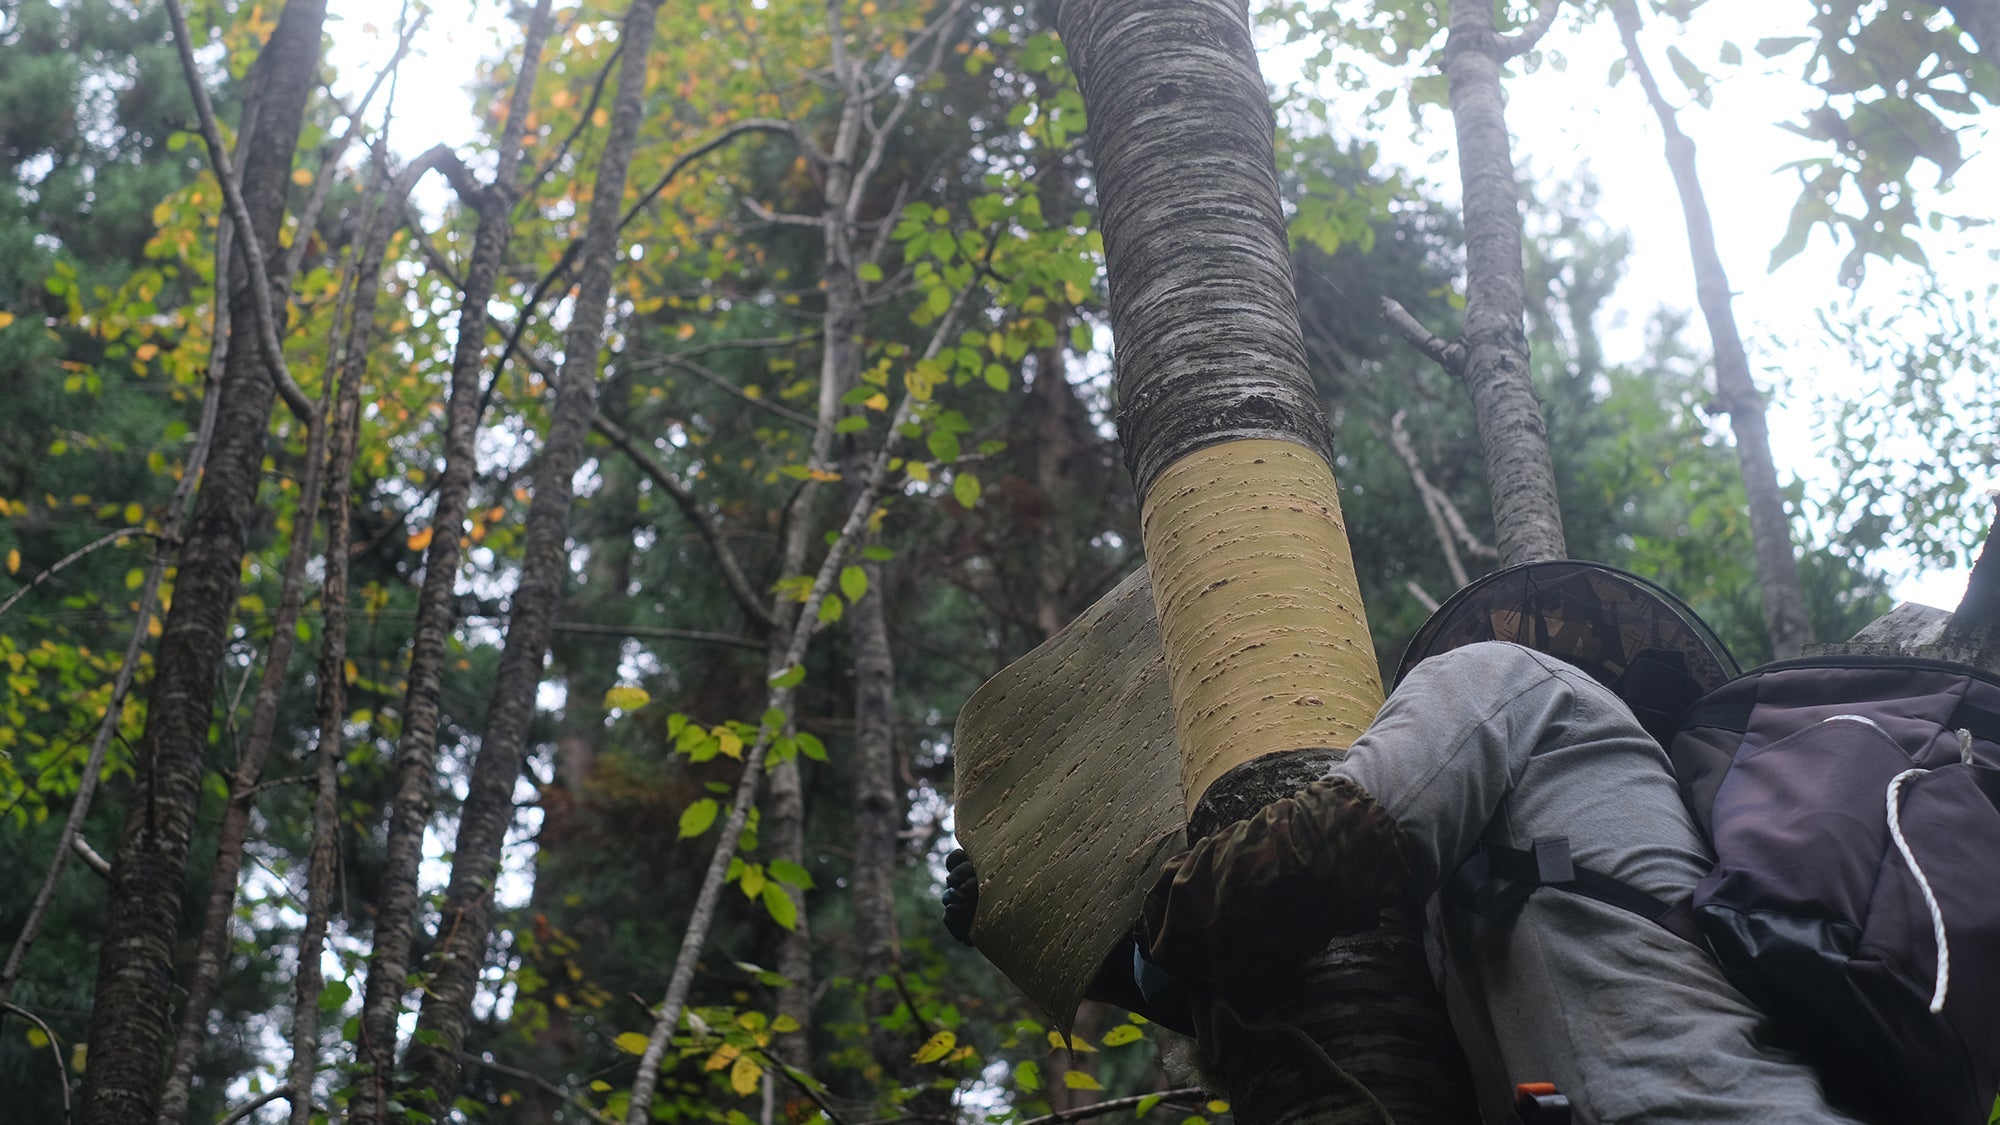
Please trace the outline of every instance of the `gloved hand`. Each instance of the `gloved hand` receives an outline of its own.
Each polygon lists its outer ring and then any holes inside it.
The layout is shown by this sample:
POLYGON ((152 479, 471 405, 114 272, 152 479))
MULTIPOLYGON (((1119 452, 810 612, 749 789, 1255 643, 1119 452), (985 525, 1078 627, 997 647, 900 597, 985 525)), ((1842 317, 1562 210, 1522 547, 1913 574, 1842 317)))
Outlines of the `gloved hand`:
POLYGON ((1320 780, 1294 796, 1271 803, 1255 815, 1207 837, 1167 866, 1146 898, 1142 942, 1149 959, 1173 974, 1199 979, 1245 979, 1272 975, 1321 950, 1333 936, 1373 928, 1383 907, 1418 890, 1422 851, 1368 793, 1344 779, 1320 780))
POLYGON ((943 922, 948 932, 962 944, 972 945, 971 932, 978 899, 978 880, 977 873, 968 853, 961 848, 948 853, 945 861, 947 870, 946 887, 942 897, 943 908, 943 922))

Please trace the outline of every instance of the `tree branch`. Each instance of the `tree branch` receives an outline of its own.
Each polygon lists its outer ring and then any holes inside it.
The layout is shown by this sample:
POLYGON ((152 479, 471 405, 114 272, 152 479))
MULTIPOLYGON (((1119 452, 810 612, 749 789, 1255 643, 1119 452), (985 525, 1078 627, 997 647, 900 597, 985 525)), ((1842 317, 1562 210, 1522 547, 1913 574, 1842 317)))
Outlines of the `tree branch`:
POLYGON ((764 631, 775 628, 776 620, 752 587, 705 506, 626 431, 599 411, 593 418, 592 427, 619 449, 650 479, 665 490, 711 548, 731 594, 743 611, 764 631))
POLYGON ((658 357, 658 364, 674 367, 700 377, 749 405, 796 424, 810 428, 816 424, 814 419, 770 399, 753 397, 723 376, 704 366, 675 354, 663 354, 658 357))
POLYGON ((1198 1087, 1183 1087, 1149 1094, 1110 1099, 1075 1109, 1056 1112, 1022 1121, 1017 1125, 1062 1125, 1134 1107, 1149 1099, 1168 1101, 1200 1100, 1210 1097, 1209 1092, 1198 1087))
POLYGON ((248 267, 257 341, 277 392, 298 419, 310 425, 316 408, 293 378, 283 356, 273 304, 273 290, 264 255, 234 173, 216 121, 214 110, 194 56, 191 35, 179 0, 165 0, 187 84, 200 121, 203 138, 237 238, 241 241, 241 256, 248 267))
POLYGON ((109 879, 111 875, 111 866, 108 860, 99 853, 79 834, 71 838, 71 848, 83 861, 88 866, 101 877, 109 879))
POLYGON ((1550 29, 1561 6, 1563 0, 1540 0, 1537 14, 1531 22, 1512 35, 1499 37, 1500 52, 1498 58, 1503 61, 1522 55, 1534 49, 1550 29))
POLYGON ((560 1099, 602 1125, 617 1125, 616 1121, 561 1087, 531 1072, 496 1062, 468 1052, 459 1052, 461 1060, 515 1079, 529 1082, 544 1092, 560 1099))
POLYGON ((282 1084, 272 1090, 232 1110, 217 1122, 217 1125, 234 1125, 245 1120, 252 1114, 271 1102, 291 1096, 291 1088, 289 1084, 282 1084))
POLYGON ((1378 315, 1409 342, 1454 376, 1463 376, 1467 350, 1458 342, 1448 342, 1432 333, 1426 328, 1395 299, 1384 296, 1378 304, 1378 315))
POLYGON ((0 603, 0 615, 4 615, 12 606, 28 593, 47 582, 57 574, 92 553, 115 542, 134 536, 145 536, 167 542, 166 536, 142 527, 133 526, 114 531, 70 553, 43 571, 0 603))
POLYGON ((14 1013, 35 1024, 47 1040, 57 1066, 66 1122, 72 1118, 69 1077, 57 1037, 48 1024, 30 1011, 10 1002, 0 1003, 0 1010, 14 1013))

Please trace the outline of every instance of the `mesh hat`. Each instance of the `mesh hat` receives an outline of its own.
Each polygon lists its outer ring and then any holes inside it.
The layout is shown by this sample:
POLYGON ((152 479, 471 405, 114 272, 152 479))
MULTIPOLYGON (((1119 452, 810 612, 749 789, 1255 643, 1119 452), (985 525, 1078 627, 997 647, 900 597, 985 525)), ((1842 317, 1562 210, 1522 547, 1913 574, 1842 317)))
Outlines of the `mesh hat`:
POLYGON ((1513 642, 1568 662, 1610 688, 1627 703, 1652 735, 1664 739, 1688 704, 1741 673, 1738 663, 1709 626, 1683 602, 1648 579, 1600 564, 1569 559, 1517 565, 1479 578, 1454 594, 1424 623, 1406 649, 1395 677, 1397 684, 1420 661, 1477 641, 1513 642))

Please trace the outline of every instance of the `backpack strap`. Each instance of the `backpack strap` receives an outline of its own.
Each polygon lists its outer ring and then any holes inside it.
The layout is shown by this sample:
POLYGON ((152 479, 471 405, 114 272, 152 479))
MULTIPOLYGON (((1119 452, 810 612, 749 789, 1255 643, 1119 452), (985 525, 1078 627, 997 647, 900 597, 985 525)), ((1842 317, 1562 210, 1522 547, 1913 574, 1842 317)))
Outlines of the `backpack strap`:
POLYGON ((1466 859, 1454 874, 1447 891, 1458 905, 1484 916, 1498 916, 1516 910, 1540 887, 1549 887, 1618 907, 1656 923, 1680 938, 1705 949, 1706 943, 1694 921, 1690 896, 1669 904, 1625 882, 1572 862, 1567 836, 1537 838, 1529 849, 1517 849, 1489 840, 1466 859))

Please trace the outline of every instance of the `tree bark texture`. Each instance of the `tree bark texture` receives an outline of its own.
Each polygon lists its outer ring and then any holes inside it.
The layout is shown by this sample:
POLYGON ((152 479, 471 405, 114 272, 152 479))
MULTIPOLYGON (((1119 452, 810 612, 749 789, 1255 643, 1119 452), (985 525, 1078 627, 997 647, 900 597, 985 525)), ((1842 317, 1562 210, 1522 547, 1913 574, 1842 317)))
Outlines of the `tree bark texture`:
MULTIPOLYGON (((658 0, 635 0, 621 26, 624 48, 611 122, 599 166, 580 262, 577 291, 547 435, 537 459, 533 494, 526 522, 521 577, 513 598, 506 642, 492 692, 487 721, 462 810, 441 920, 437 962, 419 1014, 418 1031, 430 1041, 414 1041, 405 1060, 416 1092, 436 1106, 448 1106, 456 1096, 471 1005, 490 936, 493 889, 505 836, 515 820, 514 788, 520 774, 555 615, 569 574, 567 538, 574 474, 581 463, 595 408, 598 365, 618 248, 618 230, 628 170, 641 123, 658 0)), ((455 524, 439 534, 457 536, 455 524)))
POLYGON ((1718 400, 1729 414, 1748 500, 1755 561, 1768 637, 1776 660, 1796 657, 1811 637, 1789 523, 1770 448, 1764 400, 1753 379, 1733 315, 1731 289, 1716 244, 1712 220, 1697 173, 1695 144, 1678 126, 1675 111, 1661 93, 1638 42, 1639 12, 1630 2, 1620 2, 1613 9, 1627 56, 1665 135, 1666 156, 1681 201, 1696 280, 1698 301, 1710 334, 1714 356, 1718 400))
POLYGON ((1546 427, 1531 384, 1525 328, 1525 287, 1519 194, 1505 117, 1500 68, 1509 48, 1494 29, 1492 5, 1484 0, 1452 0, 1445 63, 1458 148, 1467 249, 1466 307, 1461 339, 1464 350, 1463 377, 1472 399, 1487 470, 1501 566, 1559 558, 1567 554, 1546 427))
MULTIPOLYGON (((92 1063, 86 1072, 80 1120, 87 1125, 125 1125, 152 1120, 158 1108, 173 986, 173 952, 192 832, 207 762, 216 675, 240 588, 240 568, 256 500, 275 390, 275 376, 254 342, 257 295, 244 280, 230 294, 233 345, 228 349, 213 445, 179 561, 173 605, 165 620, 136 772, 113 870, 110 898, 119 908, 107 912, 90 1032, 92 1063)), ((240 169, 239 183, 257 245, 281 254, 278 240, 306 99, 317 78, 324 0, 290 0, 259 59, 266 76, 255 135, 240 169)))
MULTIPOLYGON (((1230 759, 1208 751, 1231 730, 1269 730, 1279 752, 1345 745, 1371 719, 1381 697, 1330 471, 1331 436, 1307 372, 1273 154, 1273 126, 1242 3, 1229 0, 1067 0, 1056 19, 1089 115, 1116 344, 1117 427, 1140 499, 1189 805, 1230 759), (1307 686, 1279 680, 1301 670, 1322 679, 1307 686)), ((1407 1000, 1403 1006, 1370 1005, 1314 986, 1311 968, 1283 1009, 1265 1012, 1253 997, 1225 997, 1203 1007, 1204 1052, 1217 1061, 1238 1120, 1248 1123, 1378 1119, 1378 1098, 1402 1121, 1463 1121, 1471 1114, 1460 1063, 1416 941, 1387 930, 1330 956, 1354 956, 1355 975, 1407 1000), (1355 1083, 1351 1067, 1268 1068, 1271 1035, 1307 1043, 1307 1059, 1382 1060, 1355 1083), (1229 1018, 1247 1005, 1260 1013, 1247 1020, 1229 1018)))
POLYGON ((395 1061, 396 1025, 409 974, 413 933, 421 903, 417 881, 424 833, 433 807, 442 668, 455 617, 454 596, 462 548, 458 531, 466 518, 474 469, 490 303, 512 234, 511 208, 521 160, 521 145, 550 22, 551 0, 540 0, 525 29, 519 74, 497 145, 494 179, 487 191, 466 202, 479 212, 459 313, 446 418, 444 463, 434 507, 433 534, 426 553, 405 692, 381 882, 357 1046, 358 1090, 349 1110, 357 1122, 374 1125, 386 1117, 387 1082, 395 1061))

